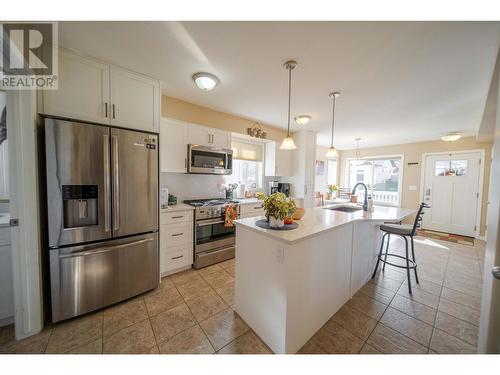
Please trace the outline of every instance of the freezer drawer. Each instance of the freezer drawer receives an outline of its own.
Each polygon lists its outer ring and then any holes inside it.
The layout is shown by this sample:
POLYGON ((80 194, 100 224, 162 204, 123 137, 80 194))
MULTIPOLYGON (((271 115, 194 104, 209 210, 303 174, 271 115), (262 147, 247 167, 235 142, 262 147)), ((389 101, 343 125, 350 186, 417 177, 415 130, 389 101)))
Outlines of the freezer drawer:
POLYGON ((50 250, 51 295, 52 301, 52 320, 55 322, 79 315, 113 304, 157 287, 159 280, 158 240, 158 233, 153 233, 116 240, 103 242, 98 244, 50 250))

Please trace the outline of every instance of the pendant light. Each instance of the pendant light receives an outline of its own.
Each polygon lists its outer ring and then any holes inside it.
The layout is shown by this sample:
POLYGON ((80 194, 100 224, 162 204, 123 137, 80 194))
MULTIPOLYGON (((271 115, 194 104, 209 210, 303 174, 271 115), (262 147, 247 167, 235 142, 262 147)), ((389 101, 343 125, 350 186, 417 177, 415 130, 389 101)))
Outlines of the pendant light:
POLYGON ((330 98, 332 98, 332 118, 331 139, 331 144, 329 149, 326 154, 326 157, 330 159, 338 157, 338 153, 333 144, 334 134, 334 127, 335 113, 335 109, 336 99, 340 96, 340 92, 333 92, 329 94, 330 98))
POLYGON ((281 150, 293 150, 297 148, 294 142, 292 137, 290 135, 290 122, 291 100, 291 81, 292 71, 297 65, 296 61, 291 60, 284 63, 284 67, 288 70, 289 74, 289 78, 288 99, 288 114, 287 135, 284 139, 280 147, 281 150))

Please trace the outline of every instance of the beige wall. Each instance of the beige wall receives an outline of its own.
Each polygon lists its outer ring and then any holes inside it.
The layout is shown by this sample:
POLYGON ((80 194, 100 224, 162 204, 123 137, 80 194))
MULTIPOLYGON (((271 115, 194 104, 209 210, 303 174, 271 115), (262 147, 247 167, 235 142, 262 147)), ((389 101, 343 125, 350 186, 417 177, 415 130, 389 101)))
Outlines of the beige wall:
MULTIPOLYGON (((201 106, 168 96, 162 96, 162 117, 167 117, 179 120, 207 126, 224 130, 243 134, 247 134, 247 129, 255 124, 256 121, 236 116, 201 106)), ((261 123, 261 127, 267 132, 267 138, 276 141, 281 141, 286 135, 286 131, 267 125, 261 123)))
MULTIPOLYGON (((480 235, 484 237, 486 219, 488 194, 491 160, 491 152, 492 146, 491 142, 485 143, 476 142, 475 137, 467 137, 454 142, 434 141, 394 145, 374 148, 360 149, 362 157, 380 156, 387 155, 404 155, 403 181, 402 194, 402 207, 414 208, 418 207, 421 198, 420 193, 420 184, 422 157, 422 153, 427 153, 481 149, 485 149, 484 172, 484 178, 482 202, 481 216, 480 235), (410 184, 417 186, 417 191, 409 191, 410 184), (407 165, 412 162, 418 162, 418 165, 407 165)), ((346 159, 355 157, 355 150, 345 150, 340 152, 340 186, 345 186, 347 181, 346 170, 346 159)))

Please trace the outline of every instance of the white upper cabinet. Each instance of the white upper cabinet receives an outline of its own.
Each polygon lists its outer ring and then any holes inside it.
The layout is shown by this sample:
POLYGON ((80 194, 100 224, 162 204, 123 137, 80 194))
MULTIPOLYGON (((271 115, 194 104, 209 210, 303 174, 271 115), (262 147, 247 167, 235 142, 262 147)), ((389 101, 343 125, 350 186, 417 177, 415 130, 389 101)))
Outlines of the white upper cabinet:
POLYGON ((188 135, 187 139, 189 144, 193 144, 205 146, 212 146, 211 142, 212 136, 211 129, 206 127, 197 125, 189 124, 188 127, 188 132, 187 130, 188 135))
POLYGON ((79 120, 159 133, 161 96, 159 81, 150 78, 142 75, 95 60, 77 55, 61 49, 59 54, 58 90, 46 90, 42 92, 44 114, 79 120))
POLYGON ((231 149, 231 133, 221 130, 202 126, 198 125, 190 124, 188 126, 188 143, 212 147, 231 149))
POLYGON ((279 150, 280 145, 276 142, 266 142, 265 163, 265 176, 292 176, 293 172, 292 164, 293 156, 294 151, 288 150, 279 150))
POLYGON ((111 75, 111 125, 148 131, 159 132, 160 112, 160 86, 158 81, 149 78, 123 69, 111 66, 111 75))
POLYGON ((162 119, 160 133, 160 167, 162 172, 167 172, 186 173, 187 147, 187 127, 185 123, 169 119, 162 119))
POLYGON ((211 129, 212 139, 211 147, 212 146, 213 147, 229 149, 231 148, 231 133, 224 131, 216 129, 211 129))
POLYGON ((109 65, 100 63, 95 61, 60 50, 59 57, 58 89, 54 90, 43 90, 43 112, 46 114, 93 122, 104 123, 109 123, 109 111, 110 107, 109 92, 109 65))

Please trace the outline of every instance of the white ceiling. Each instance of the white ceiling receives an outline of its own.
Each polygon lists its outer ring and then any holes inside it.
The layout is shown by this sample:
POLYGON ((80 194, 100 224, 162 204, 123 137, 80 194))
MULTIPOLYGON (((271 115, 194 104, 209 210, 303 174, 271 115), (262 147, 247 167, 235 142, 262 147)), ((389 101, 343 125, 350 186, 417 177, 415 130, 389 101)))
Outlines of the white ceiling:
MULTIPOLYGON (((298 61, 298 66, 293 72, 292 115, 309 114, 314 119, 303 128, 318 131, 319 144, 328 145, 331 120, 331 101, 327 94, 335 89, 343 93, 337 102, 335 144, 340 149, 354 148, 354 138, 362 137, 361 147, 403 143, 435 139, 450 131, 460 131, 467 135, 476 135, 481 120, 500 42, 500 23, 494 22, 157 22, 61 22, 59 28, 59 39, 61 45, 157 78, 162 81, 164 94, 223 111, 286 128, 287 100, 287 73, 281 64, 292 58, 298 61), (220 77, 220 85, 213 92, 202 92, 195 87, 191 79, 192 74, 199 71, 207 71, 220 77)), ((301 128, 294 123, 292 132, 301 128)))

